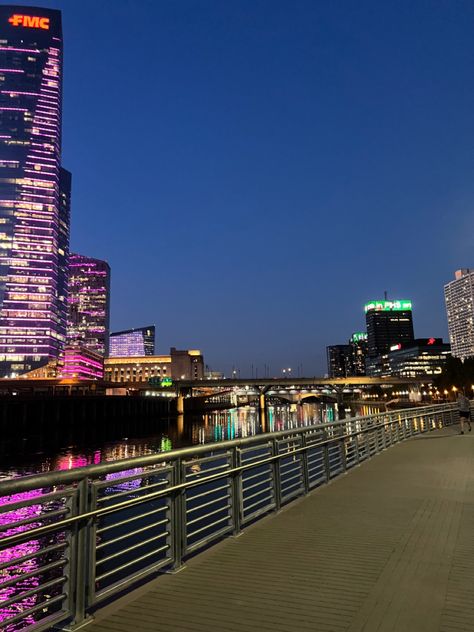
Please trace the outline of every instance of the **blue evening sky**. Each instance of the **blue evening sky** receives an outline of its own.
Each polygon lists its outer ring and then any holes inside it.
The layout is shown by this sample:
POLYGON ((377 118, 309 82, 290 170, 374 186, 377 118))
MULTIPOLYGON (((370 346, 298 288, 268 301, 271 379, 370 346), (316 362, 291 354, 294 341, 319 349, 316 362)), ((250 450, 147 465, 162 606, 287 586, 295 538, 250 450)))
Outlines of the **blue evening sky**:
POLYGON ((458 267, 474 267, 474 37, 474 3, 470 0, 101 0, 59 0, 42 5, 62 9, 65 41, 63 164, 73 172, 73 211, 71 245, 74 251, 108 260, 112 268, 112 329, 157 324, 158 352, 167 352, 170 346, 202 349, 211 368, 250 374, 252 364, 262 373, 266 363, 273 374, 301 365, 306 375, 325 373, 325 345, 346 342, 351 333, 364 328, 363 304, 388 292, 389 297, 413 300, 415 336, 447 336, 443 288, 458 267))

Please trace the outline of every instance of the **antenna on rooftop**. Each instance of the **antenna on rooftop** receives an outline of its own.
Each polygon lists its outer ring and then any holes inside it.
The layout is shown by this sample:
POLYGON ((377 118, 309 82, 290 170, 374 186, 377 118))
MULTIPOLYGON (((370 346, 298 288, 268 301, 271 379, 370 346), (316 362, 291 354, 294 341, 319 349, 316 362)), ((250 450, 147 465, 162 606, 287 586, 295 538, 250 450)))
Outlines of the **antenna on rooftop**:
POLYGON ((387 290, 385 290, 384 293, 384 300, 387 301, 387 290))

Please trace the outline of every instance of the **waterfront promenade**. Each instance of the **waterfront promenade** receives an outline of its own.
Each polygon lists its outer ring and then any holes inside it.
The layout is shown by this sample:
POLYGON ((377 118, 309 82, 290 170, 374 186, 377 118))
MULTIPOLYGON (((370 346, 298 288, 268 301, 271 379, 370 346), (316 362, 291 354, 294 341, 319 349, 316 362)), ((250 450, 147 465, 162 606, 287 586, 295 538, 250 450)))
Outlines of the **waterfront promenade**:
POLYGON ((474 630, 474 432, 460 437, 458 425, 418 436, 393 447, 249 528, 238 537, 229 539, 190 560, 178 574, 163 576, 96 613, 95 621, 83 628, 89 632, 209 632, 304 631, 327 632, 458 632, 474 630))

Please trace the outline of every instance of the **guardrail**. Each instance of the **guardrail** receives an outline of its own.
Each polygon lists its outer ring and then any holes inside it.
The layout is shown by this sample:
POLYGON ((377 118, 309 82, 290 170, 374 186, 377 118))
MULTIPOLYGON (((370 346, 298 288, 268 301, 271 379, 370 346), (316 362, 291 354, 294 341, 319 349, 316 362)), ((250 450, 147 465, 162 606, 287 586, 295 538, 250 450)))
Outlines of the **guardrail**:
POLYGON ((398 411, 201 446, 59 472, 52 472, 8 480, 0 483, 0 627, 6 632, 28 629, 38 631, 67 624, 68 629, 81 626, 93 610, 106 600, 116 597, 128 587, 153 575, 179 568, 186 558, 226 536, 239 533, 248 524, 302 495, 391 446, 414 435, 452 424, 458 419, 457 408, 451 404, 398 411))

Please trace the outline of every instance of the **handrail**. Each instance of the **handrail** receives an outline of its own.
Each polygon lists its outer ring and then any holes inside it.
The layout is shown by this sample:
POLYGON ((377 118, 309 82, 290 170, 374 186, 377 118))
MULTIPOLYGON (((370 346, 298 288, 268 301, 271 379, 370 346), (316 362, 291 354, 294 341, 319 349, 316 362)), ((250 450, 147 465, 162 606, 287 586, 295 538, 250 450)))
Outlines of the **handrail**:
MULTIPOLYGON (((39 537, 58 530, 63 527, 70 526, 78 522, 118 512, 131 506, 137 505, 165 496, 223 478, 279 460, 283 458, 337 442, 362 434, 368 430, 361 430, 350 433, 297 448, 292 448, 288 451, 240 466, 226 469, 220 472, 161 489, 157 491, 115 504, 109 507, 105 507, 84 513, 78 514, 51 524, 33 528, 27 531, 2 538, 0 536, 0 547, 9 547, 32 539, 32 536, 39 537)), ((385 426, 385 422, 369 428, 372 430, 385 426)), ((387 423, 389 424, 399 423, 396 419, 387 423)))
POLYGON ((145 467, 180 458, 229 449, 236 447, 241 447, 264 441, 265 437, 277 438, 298 435, 316 430, 322 430, 339 427, 349 422, 362 422, 377 418, 383 415, 425 414, 431 409, 445 410, 449 403, 424 407, 386 411, 366 416, 348 418, 341 421, 330 422, 270 433, 264 433, 248 437, 177 449, 150 455, 136 457, 75 468, 65 471, 55 471, 39 474, 35 474, 9 479, 0 483, 0 497, 2 496, 38 488, 71 483, 85 477, 93 478, 135 467, 145 467), (32 487, 33 483, 37 487, 32 487))
POLYGON ((28 628, 39 632, 51 623, 68 621, 79 628, 94 607, 148 576, 153 577, 160 569, 179 568, 187 557, 229 535, 239 533, 246 525, 333 478, 389 447, 416 434, 454 423, 456 405, 446 404, 392 411, 198 446, 60 472, 51 472, 7 480, 0 484, 0 497, 34 490, 33 497, 14 499, 0 508, 3 515, 13 512, 11 522, 0 527, 0 551, 7 551, 11 560, 5 568, 5 580, 0 589, 7 584, 12 588, 4 623, 9 625, 27 618, 33 611, 20 603, 25 596, 39 595, 35 611, 43 613, 28 628), (40 576, 38 587, 23 589, 22 578, 40 576), (33 551, 17 546, 28 542, 37 543, 33 551), (53 567, 58 574, 54 577, 47 575, 53 567), (21 514, 29 506, 33 514, 21 514), (45 524, 49 517, 61 519, 45 524), (43 592, 51 581, 51 591, 43 592))
MULTIPOLYGON (((109 514, 165 496, 213 481, 279 460, 293 454, 302 453, 315 448, 339 442, 391 424, 398 423, 398 420, 391 420, 370 427, 370 429, 359 430, 330 438, 297 448, 292 448, 285 452, 243 465, 227 469, 212 475, 199 478, 176 485, 164 488, 157 491, 118 503, 110 507, 105 507, 84 513, 78 514, 51 524, 33 528, 27 531, 3 538, 0 537, 0 547, 12 546, 32 539, 32 535, 38 537, 59 530, 63 527, 70 526, 81 521, 90 519, 109 514)), ((168 461, 173 460, 170 456, 175 452, 181 456, 192 449, 188 448, 181 450, 177 450, 164 453, 168 458, 162 460, 168 461)), ((242 440, 231 440, 216 445, 232 444, 232 447, 239 447, 242 440)), ((71 470, 82 474, 81 479, 88 476, 83 472, 89 468, 84 467, 71 470)), ((289 435, 284 431, 270 434, 274 438, 289 435)), ((321 425, 305 427, 306 431, 321 427, 321 425)), ((351 419, 337 423, 338 427, 344 424, 351 419)), ((128 469, 122 465, 121 470, 128 469)), ((334 424, 323 424, 327 427, 334 424)), ((354 418, 358 422, 362 418, 354 418)), ((30 479, 35 476, 23 477, 30 479)), ((257 435, 261 439, 262 435, 257 435)), ((123 460, 118 462, 123 464, 123 460)), ((4 507, 8 507, 7 503, 4 507)))

